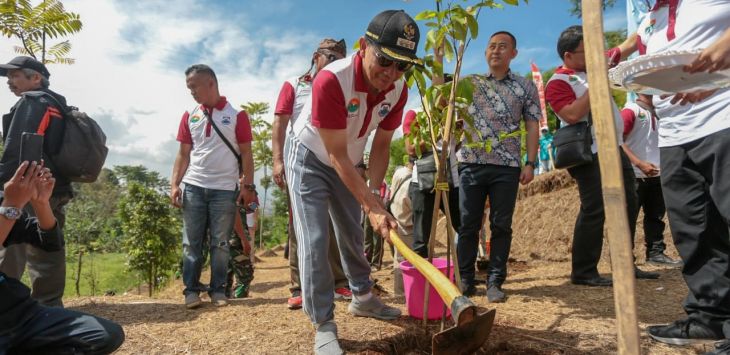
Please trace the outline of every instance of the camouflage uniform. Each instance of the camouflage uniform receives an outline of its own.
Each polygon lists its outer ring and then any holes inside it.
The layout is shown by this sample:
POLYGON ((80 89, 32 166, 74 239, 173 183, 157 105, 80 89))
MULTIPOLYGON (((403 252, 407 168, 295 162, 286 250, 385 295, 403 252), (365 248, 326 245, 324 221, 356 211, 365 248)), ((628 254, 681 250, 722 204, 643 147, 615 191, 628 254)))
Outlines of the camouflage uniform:
MULTIPOLYGON (((254 277, 254 267, 251 261, 251 255, 244 253, 243 244, 238 235, 233 231, 228 241, 229 243, 230 256, 226 286, 226 295, 230 298, 244 298, 248 297, 250 284, 254 277), (233 289, 233 280, 235 274, 236 285, 233 289)), ((248 230, 245 220, 245 212, 241 211, 244 227, 244 231, 248 230)))

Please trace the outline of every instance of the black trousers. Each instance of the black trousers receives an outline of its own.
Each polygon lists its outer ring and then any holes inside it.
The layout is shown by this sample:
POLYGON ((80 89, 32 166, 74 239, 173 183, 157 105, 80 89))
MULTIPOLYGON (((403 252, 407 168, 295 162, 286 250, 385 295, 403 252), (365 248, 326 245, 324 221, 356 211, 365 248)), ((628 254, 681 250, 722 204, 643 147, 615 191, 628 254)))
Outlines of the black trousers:
POLYGON ((37 304, 31 311, 36 314, 26 321, 16 326, 8 333, 0 335, 0 355, 11 354, 109 354, 118 348, 124 342, 124 333, 121 326, 106 319, 83 313, 56 307, 47 307, 37 304))
MULTIPOLYGON (((435 192, 419 190, 417 183, 410 183, 408 192, 411 199, 413 226, 413 232, 414 240, 412 248, 416 253, 425 258, 428 256, 428 246, 432 224, 433 211, 435 200, 435 192)), ((460 223, 459 200, 459 188, 450 188, 449 193, 449 207, 450 215, 455 231, 459 232, 460 223)), ((445 213, 445 207, 442 199, 439 209, 445 213)))
MULTIPOLYGON (((571 279, 586 279, 598 277, 597 265, 600 259, 603 242, 603 233, 605 218, 605 213, 602 193, 601 178, 598 155, 594 153, 594 159, 592 163, 579 166, 568 169, 569 174, 575 179, 578 186, 580 202, 581 204, 575 225, 572 246, 572 266, 571 279)), ((631 164, 624 152, 620 150, 622 174, 624 182, 627 213, 631 240, 633 240, 638 212, 635 182, 636 178, 631 164)))
POLYGON ((684 263, 682 272, 689 289, 689 293, 684 303, 685 310, 690 317, 718 331, 723 331, 726 338, 730 336, 730 236, 728 230, 730 218, 730 129, 726 129, 683 145, 661 148, 661 181, 673 237, 675 245, 684 263))
POLYGON ((488 196, 490 203, 490 211, 489 216, 491 236, 490 241, 491 247, 487 281, 489 285, 500 285, 505 281, 507 274, 507 262, 510 250, 512 237, 512 219, 516 201, 519 182, 520 168, 487 164, 463 164, 460 168, 460 193, 459 197, 461 214, 461 227, 459 231, 457 246, 457 252, 461 279, 463 284, 474 284, 475 272, 475 264, 478 252, 479 232, 482 227, 485 203, 488 196))
POLYGON ((644 211, 643 228, 645 237, 646 255, 647 258, 658 255, 663 254, 666 248, 663 236, 665 225, 663 218, 666 210, 662 193, 660 177, 656 176, 657 177, 637 178, 637 189, 638 207, 644 211))

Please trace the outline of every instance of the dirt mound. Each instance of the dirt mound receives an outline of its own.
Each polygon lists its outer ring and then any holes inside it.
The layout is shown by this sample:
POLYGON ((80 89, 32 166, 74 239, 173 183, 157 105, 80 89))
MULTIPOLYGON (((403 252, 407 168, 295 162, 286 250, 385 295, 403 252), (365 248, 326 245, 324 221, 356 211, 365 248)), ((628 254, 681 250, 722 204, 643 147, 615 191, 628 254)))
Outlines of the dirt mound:
POLYGON ((575 186, 575 182, 566 170, 554 170, 550 172, 536 176, 532 182, 526 186, 520 185, 518 192, 518 200, 526 198, 531 196, 560 190, 564 188, 575 186))

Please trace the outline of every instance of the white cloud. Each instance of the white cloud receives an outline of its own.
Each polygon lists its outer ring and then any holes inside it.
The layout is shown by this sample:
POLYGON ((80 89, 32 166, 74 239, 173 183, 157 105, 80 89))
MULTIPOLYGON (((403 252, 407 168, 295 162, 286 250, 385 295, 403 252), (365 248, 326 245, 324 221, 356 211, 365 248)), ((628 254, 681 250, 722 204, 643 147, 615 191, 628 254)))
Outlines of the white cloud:
MULTIPOLYGON (((175 138, 181 114, 195 105, 185 86, 183 69, 196 62, 205 62, 218 73, 221 92, 235 106, 250 101, 266 101, 273 109, 280 86, 286 78, 303 72, 309 66, 311 51, 320 40, 316 34, 303 31, 282 34, 268 28, 245 28, 251 22, 241 14, 226 13, 201 0, 176 0, 173 7, 169 1, 115 2, 108 0, 66 0, 65 5, 68 11, 79 13, 84 25, 83 30, 70 38, 73 46, 71 54, 77 64, 69 66, 51 65, 51 89, 66 96, 70 104, 77 106, 98 120, 107 133, 110 152, 107 164, 142 164, 169 177, 177 149, 175 138)), ((12 50, 13 41, 3 38, 0 43, 0 61, 4 62, 16 55, 12 50)), ((0 110, 6 111, 17 99, 7 90, 0 93, 0 110)))

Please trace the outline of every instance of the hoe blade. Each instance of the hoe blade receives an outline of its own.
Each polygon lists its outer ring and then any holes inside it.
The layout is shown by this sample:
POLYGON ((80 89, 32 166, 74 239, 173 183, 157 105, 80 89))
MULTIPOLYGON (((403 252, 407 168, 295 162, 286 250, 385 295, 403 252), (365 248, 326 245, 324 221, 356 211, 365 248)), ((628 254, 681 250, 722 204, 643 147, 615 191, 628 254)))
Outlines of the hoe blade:
MULTIPOLYGON (((496 311, 493 309, 484 313, 476 315, 469 321, 456 325, 433 336, 432 341, 432 354, 436 355, 457 354, 471 354, 475 352, 486 343, 492 328, 494 322, 496 311)), ((476 313, 476 308, 473 312, 476 313)))

